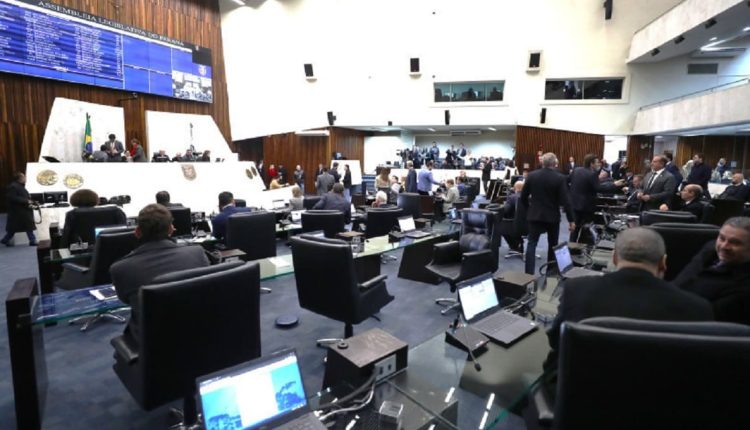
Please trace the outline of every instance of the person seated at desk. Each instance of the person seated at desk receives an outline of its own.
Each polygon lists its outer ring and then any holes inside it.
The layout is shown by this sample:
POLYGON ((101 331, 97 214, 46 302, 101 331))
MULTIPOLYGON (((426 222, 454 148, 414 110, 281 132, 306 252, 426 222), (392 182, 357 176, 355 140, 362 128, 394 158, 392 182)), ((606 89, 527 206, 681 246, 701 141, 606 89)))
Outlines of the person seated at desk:
POLYGON ((269 184, 269 189, 277 189, 282 188, 281 181, 282 181, 282 177, 283 176, 279 175, 276 177, 272 178, 269 184))
POLYGON ((344 186, 340 183, 335 183, 332 188, 332 190, 324 195, 315 205, 312 209, 333 210, 337 210, 345 214, 345 223, 348 224, 351 222, 351 205, 349 201, 347 201, 343 194, 344 192, 344 186))
POLYGON ((667 260, 665 243, 659 234, 647 228, 638 227, 625 230, 616 237, 613 260, 617 270, 599 277, 585 277, 567 280, 564 282, 557 315, 548 333, 551 350, 544 365, 546 370, 556 369, 557 365, 561 325, 565 322, 576 322, 588 318, 604 316, 666 321, 713 321, 713 313, 710 305, 706 300, 681 290, 662 279, 666 268, 667 260))
MULTIPOLYGON (((695 215, 699 223, 702 220, 704 204, 699 200, 703 194, 703 190, 699 185, 691 184, 685 186, 680 192, 680 199, 679 206, 674 210, 690 212, 695 215)), ((666 211, 671 210, 667 204, 662 204, 659 208, 660 211, 666 211)))
POLYGON ((459 196, 463 198, 467 197, 467 193, 468 193, 466 185, 466 180, 465 176, 460 176, 456 179, 457 183, 456 187, 459 193, 459 196))
POLYGON ((621 179, 615 181, 612 177, 607 171, 602 169, 598 176, 599 186, 598 184, 597 190, 600 194, 607 195, 611 195, 618 194, 622 193, 622 188, 626 185, 626 181, 621 179))
POLYGON ((236 207, 232 192, 225 191, 219 194, 218 198, 219 202, 220 213, 211 220, 212 224, 213 236, 219 240, 223 240, 225 235, 226 229, 227 218, 236 213, 247 212, 251 212, 251 209, 246 207, 236 207))
POLYGON ((294 185, 291 189, 292 193, 292 198, 290 198, 289 202, 292 210, 304 210, 304 197, 301 189, 298 185, 294 185))
POLYGON ((136 249, 113 264, 110 269, 110 275, 118 297, 123 302, 132 306, 130 320, 124 332, 125 338, 135 346, 139 343, 140 338, 137 300, 139 291, 142 286, 147 285, 157 276, 175 271, 208 266, 209 261, 202 247, 198 246, 180 246, 168 238, 174 232, 171 213, 164 207, 158 204, 149 204, 139 212, 135 234, 141 244, 136 249))
POLYGON ((202 155, 199 161, 204 162, 210 162, 211 160, 211 155, 210 150, 205 150, 202 155))
POLYGON ((99 149, 99 150, 94 151, 92 154, 92 161, 95 162, 108 162, 109 160, 109 155, 107 151, 107 146, 106 144, 102 144, 99 149))
POLYGON ((443 211, 447 214, 453 206, 455 202, 459 200, 460 196, 453 179, 446 179, 446 190, 442 197, 443 199, 443 211))
POLYGON ((169 162, 170 160, 169 156, 165 154, 167 153, 162 149, 157 152, 159 153, 155 153, 152 159, 152 162, 169 162))
POLYGON ((378 208, 384 208, 393 207, 393 205, 388 203, 388 195, 383 191, 378 191, 375 196, 375 200, 372 202, 371 207, 378 208))
POLYGON ((158 191, 155 196, 156 203, 168 208, 173 207, 182 207, 183 205, 179 203, 171 203, 171 198, 170 194, 166 191, 158 191))
MULTIPOLYGON (((503 218, 508 219, 514 219, 515 217, 517 205, 524 185, 523 181, 518 181, 513 186, 513 192, 509 194, 503 206, 503 218)), ((508 244, 510 250, 521 253, 523 253, 523 239, 520 235, 514 234, 504 234, 503 237, 508 244)))
POLYGON ((643 179, 643 175, 638 175, 632 176, 632 182, 630 186, 626 187, 625 191, 627 195, 626 206, 626 213, 635 213, 639 212, 642 205, 640 200, 638 198, 639 193, 643 193, 642 187, 643 179))
POLYGON ((196 158, 191 149, 187 149, 185 153, 182 157, 180 157, 179 161, 184 162, 192 162, 196 161, 196 158))
POLYGON ((737 172, 732 175, 731 182, 718 197, 720 199, 744 201, 747 201, 750 196, 750 189, 744 182, 744 174, 737 172))
POLYGON ((699 253, 685 267, 673 281, 674 285, 708 300, 712 304, 716 320, 746 324, 750 324, 750 315, 747 311, 748 299, 750 292, 750 217, 732 217, 724 223, 716 240, 708 242, 699 253))
POLYGON ((182 160, 182 154, 181 152, 177 152, 175 156, 171 159, 171 162, 181 162, 182 160))

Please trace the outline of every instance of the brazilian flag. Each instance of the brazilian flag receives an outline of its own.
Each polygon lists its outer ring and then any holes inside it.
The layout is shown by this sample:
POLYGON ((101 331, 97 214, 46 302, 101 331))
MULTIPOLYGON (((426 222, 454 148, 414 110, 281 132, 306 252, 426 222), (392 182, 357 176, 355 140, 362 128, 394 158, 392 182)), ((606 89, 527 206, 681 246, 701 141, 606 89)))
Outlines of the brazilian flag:
POLYGON ((92 143, 92 137, 90 120, 90 116, 87 112, 86 116, 85 133, 83 145, 83 151, 89 153, 89 154, 93 152, 92 143))

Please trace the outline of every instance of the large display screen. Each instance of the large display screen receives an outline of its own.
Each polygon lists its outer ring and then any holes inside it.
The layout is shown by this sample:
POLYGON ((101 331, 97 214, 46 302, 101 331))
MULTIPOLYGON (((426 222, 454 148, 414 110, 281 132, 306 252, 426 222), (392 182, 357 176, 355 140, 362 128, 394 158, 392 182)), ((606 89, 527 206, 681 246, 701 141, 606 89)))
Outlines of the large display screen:
POLYGON ((210 50, 48 2, 31 0, 0 0, 0 71, 104 87, 212 103, 212 75, 210 50))

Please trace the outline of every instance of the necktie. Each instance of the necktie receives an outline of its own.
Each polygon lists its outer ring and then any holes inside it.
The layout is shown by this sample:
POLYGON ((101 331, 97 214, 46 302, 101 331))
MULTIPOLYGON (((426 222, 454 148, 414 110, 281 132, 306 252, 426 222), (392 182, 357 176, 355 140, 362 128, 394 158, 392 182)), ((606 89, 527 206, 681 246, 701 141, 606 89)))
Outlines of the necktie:
POLYGON ((651 188, 655 180, 659 175, 659 173, 654 172, 652 175, 652 176, 649 181, 647 188, 646 186, 646 191, 650 191, 651 188))

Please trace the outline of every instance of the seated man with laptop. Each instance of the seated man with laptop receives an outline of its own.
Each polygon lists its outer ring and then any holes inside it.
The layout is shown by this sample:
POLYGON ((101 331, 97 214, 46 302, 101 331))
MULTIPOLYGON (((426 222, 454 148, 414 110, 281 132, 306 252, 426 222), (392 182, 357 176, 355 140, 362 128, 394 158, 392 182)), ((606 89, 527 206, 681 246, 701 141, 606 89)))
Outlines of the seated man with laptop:
POLYGON ((617 271, 598 277, 585 277, 568 280, 564 282, 557 315, 548 333, 551 350, 545 362, 545 370, 556 369, 561 325, 568 321, 576 322, 587 318, 603 316, 668 321, 713 321, 713 314, 710 304, 701 298, 683 291, 663 280, 667 259, 664 241, 659 234, 650 229, 638 227, 622 231, 616 239, 613 260, 617 271))

